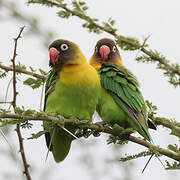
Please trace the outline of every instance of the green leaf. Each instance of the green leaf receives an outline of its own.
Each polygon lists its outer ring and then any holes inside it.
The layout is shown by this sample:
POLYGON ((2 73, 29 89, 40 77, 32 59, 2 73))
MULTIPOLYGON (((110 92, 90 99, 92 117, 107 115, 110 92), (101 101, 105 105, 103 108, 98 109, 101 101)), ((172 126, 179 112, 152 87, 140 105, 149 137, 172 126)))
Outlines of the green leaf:
POLYGON ((142 157, 145 157, 153 154, 152 153, 151 151, 144 151, 137 154, 131 155, 126 155, 125 157, 121 157, 119 160, 119 161, 124 162, 135 159, 142 157))
POLYGON ((38 79, 30 78, 27 79, 22 83, 29 86, 33 88, 34 89, 39 88, 43 83, 43 81, 42 80, 37 78, 38 79))
POLYGON ((130 37, 118 36, 116 41, 120 48, 124 50, 136 50, 140 48, 141 46, 140 41, 133 37, 130 37))
POLYGON ((26 128, 30 129, 31 127, 32 129, 33 124, 31 122, 30 124, 28 120, 25 121, 20 123, 20 126, 25 129, 26 128))
POLYGON ((165 159, 166 165, 167 165, 166 170, 175 170, 180 169, 180 163, 179 163, 175 161, 172 165, 166 160, 165 159))
POLYGON ((168 146, 168 150, 169 148, 170 150, 180 154, 180 149, 176 143, 175 145, 169 144, 168 146))
POLYGON ((37 71, 31 66, 29 66, 29 67, 32 73, 33 71, 33 73, 37 71))
POLYGON ((71 15, 69 12, 62 10, 57 13, 59 17, 68 19, 71 15))
POLYGON ((36 139, 43 135, 48 131, 44 130, 45 131, 39 131, 38 133, 34 134, 35 133, 31 134, 32 136, 26 139, 29 139, 27 140, 32 139, 36 139))
POLYGON ((7 72, 4 72, 0 71, 0 79, 3 78, 7 77, 7 72))
POLYGON ((45 76, 47 76, 48 72, 45 71, 39 68, 40 73, 45 76))

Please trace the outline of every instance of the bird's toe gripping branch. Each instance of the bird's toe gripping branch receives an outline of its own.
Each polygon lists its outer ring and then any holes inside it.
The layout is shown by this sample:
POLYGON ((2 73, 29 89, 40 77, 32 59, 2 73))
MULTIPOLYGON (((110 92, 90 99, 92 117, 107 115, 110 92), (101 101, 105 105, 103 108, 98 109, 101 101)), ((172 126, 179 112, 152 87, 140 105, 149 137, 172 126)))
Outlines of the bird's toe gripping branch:
POLYGON ((117 124, 114 124, 113 126, 113 130, 117 132, 121 137, 120 140, 128 140, 129 137, 132 132, 133 134, 134 130, 131 128, 127 128, 125 129, 117 124))
POLYGON ((105 125, 106 125, 108 124, 104 121, 99 121, 101 122, 96 122, 95 125, 96 125, 102 130, 103 129, 105 125))
POLYGON ((65 119, 65 117, 61 115, 57 115, 57 118, 60 119, 65 122, 66 117, 65 119))

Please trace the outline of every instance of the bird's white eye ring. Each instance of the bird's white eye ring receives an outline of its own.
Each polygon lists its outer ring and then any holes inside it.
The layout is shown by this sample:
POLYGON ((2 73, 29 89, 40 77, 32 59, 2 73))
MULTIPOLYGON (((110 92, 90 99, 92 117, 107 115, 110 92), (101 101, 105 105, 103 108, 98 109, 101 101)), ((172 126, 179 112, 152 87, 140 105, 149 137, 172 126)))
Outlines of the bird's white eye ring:
POLYGON ((96 45, 95 50, 95 52, 98 52, 98 47, 96 45))
POLYGON ((69 48, 67 44, 63 43, 65 44, 61 44, 60 49, 63 51, 65 51, 69 48))
POLYGON ((112 48, 113 52, 116 52, 116 46, 113 46, 113 50, 112 48))

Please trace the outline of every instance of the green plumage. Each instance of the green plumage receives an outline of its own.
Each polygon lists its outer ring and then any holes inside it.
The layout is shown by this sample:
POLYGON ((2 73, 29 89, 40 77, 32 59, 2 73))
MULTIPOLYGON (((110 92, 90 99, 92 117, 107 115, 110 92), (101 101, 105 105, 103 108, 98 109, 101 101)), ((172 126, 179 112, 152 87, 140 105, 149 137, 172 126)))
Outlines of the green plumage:
POLYGON ((100 69, 99 68, 99 73, 102 87, 101 92, 101 97, 98 106, 97 110, 103 120, 109 123, 114 124, 116 123, 125 128, 131 127, 138 132, 145 138, 149 141, 151 141, 151 137, 148 131, 146 105, 144 100, 139 89, 139 84, 134 75, 128 70, 123 66, 108 64, 103 63, 100 69))
MULTIPOLYGON (((92 116, 95 110, 98 101, 99 89, 100 87, 98 82, 96 85, 89 85, 89 83, 86 79, 86 75, 83 76, 84 78, 79 79, 78 84, 64 84, 61 80, 59 73, 52 69, 49 74, 46 81, 45 94, 45 106, 44 110, 49 113, 53 113, 63 116, 68 119, 69 118, 79 120, 79 121, 84 120, 91 122, 92 116)), ((47 146, 49 147, 50 142, 52 137, 52 141, 50 149, 52 151, 55 161, 58 162, 63 161, 67 155, 71 147, 71 143, 74 139, 73 137, 61 128, 52 124, 52 122, 45 121, 43 125, 45 129, 51 131, 45 134, 47 146), (52 126, 51 130, 48 129, 52 126)), ((73 126, 67 125, 64 127, 74 134, 76 129, 73 126)), ((72 76, 78 76, 78 72, 72 70, 72 76)), ((94 74, 98 76, 95 70, 92 68, 94 72, 93 77, 94 74)), ((91 76, 91 74, 88 75, 87 71, 87 76, 91 76)))

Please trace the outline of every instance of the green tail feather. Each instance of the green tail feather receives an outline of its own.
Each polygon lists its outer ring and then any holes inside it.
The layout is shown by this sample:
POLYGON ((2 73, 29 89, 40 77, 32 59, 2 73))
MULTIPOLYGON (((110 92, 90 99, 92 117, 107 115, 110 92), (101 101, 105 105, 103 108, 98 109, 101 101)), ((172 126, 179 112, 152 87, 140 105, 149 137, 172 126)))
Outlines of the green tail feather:
POLYGON ((142 129, 139 129, 137 130, 138 132, 139 133, 147 140, 150 142, 152 142, 152 138, 147 128, 142 126, 142 129))
POLYGON ((71 146, 71 141, 72 143, 73 138, 69 136, 69 134, 62 129, 58 128, 56 131, 52 140, 52 148, 53 146, 52 151, 53 155, 56 162, 59 162, 64 160, 68 154, 71 146))
POLYGON ((150 133, 149 133, 147 128, 145 126, 141 125, 141 128, 137 126, 137 124, 133 121, 132 120, 129 116, 128 121, 128 122, 131 128, 132 126, 134 130, 135 130, 147 140, 150 142, 152 142, 152 139, 150 133))
MULTIPOLYGON (((50 144, 50 152, 51 150, 53 154, 53 156, 56 162, 60 162, 64 160, 68 154, 70 150, 72 141, 74 140, 74 137, 66 132, 66 131, 59 127, 55 127, 50 133, 46 133, 46 141, 48 148, 50 144), (50 141, 51 142, 51 146, 50 143, 50 141), (52 137, 52 141, 51 139, 52 137)), ((70 126, 66 127, 64 127, 73 133, 74 130, 75 129, 70 126)))

